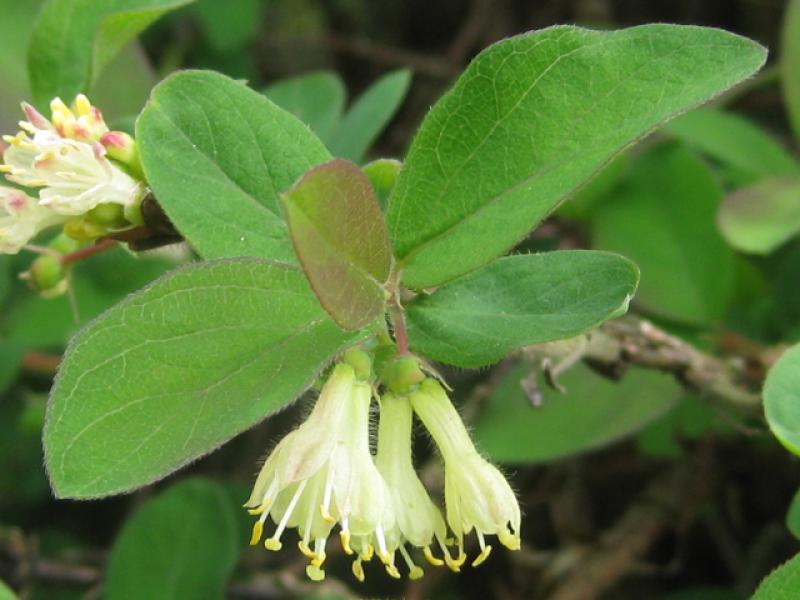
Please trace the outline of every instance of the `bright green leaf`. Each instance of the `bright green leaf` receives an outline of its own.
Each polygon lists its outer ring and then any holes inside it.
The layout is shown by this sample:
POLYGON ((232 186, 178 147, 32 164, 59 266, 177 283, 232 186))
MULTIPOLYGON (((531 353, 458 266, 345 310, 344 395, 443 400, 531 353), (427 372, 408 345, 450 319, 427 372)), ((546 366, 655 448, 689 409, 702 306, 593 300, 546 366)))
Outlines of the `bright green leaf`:
POLYGON ((635 262, 641 270, 642 278, 635 301, 637 305, 657 315, 694 325, 703 325, 722 318, 732 291, 733 277, 733 254, 717 230, 716 214, 722 193, 719 184, 710 168, 690 150, 674 144, 659 147, 643 156, 632 166, 628 184, 617 189, 593 214, 592 223, 593 246, 621 253, 635 262))
POLYGON ((783 91, 786 104, 796 137, 800 140, 800 0, 789 0, 785 14, 782 38, 781 70, 783 91))
POLYGON ((765 179, 749 187, 740 189, 727 197, 721 205, 718 215, 718 221, 721 232, 730 245, 741 251, 759 254, 768 254, 796 235, 800 232, 800 176, 765 179))
POLYGON ((793 453, 800 455, 800 345, 795 345, 785 352, 769 371, 764 385, 763 394, 766 418, 773 433, 783 445, 793 453))
POLYGON ((799 489, 793 498, 788 511, 786 519, 787 527, 792 534, 797 538, 800 539, 800 491, 799 489))
POLYGON ((398 109, 407 92, 411 79, 411 72, 404 68, 384 76, 367 89, 352 105, 332 137, 330 144, 331 152, 336 156, 357 162, 361 162, 366 152, 398 109))
POLYGON ((104 586, 106 600, 197 600, 220 599, 225 597, 224 589, 238 558, 239 550, 234 508, 223 488, 217 484, 200 479, 189 479, 175 485, 143 504, 125 524, 111 551, 104 586))
POLYGON ((540 388, 543 395, 543 404, 535 408, 526 396, 520 383, 530 371, 530 366, 520 365, 509 374, 491 396, 484 411, 477 419, 473 432, 479 447, 497 461, 511 463, 544 462, 600 447, 637 431, 672 408, 683 393, 680 387, 669 375, 638 369, 629 370, 620 382, 614 382, 599 375, 582 365, 576 365, 558 380, 567 389, 566 394, 561 394, 547 386, 540 378, 540 388))
POLYGON ((323 307, 340 326, 346 329, 357 329, 365 326, 385 312, 385 295, 384 284, 388 278, 391 265, 391 252, 382 213, 369 179, 355 164, 338 159, 310 170, 282 197, 295 249, 313 289, 323 307))
POLYGON ((591 31, 565 25, 502 40, 480 53, 450 91, 430 110, 411 146, 390 203, 388 218, 390 234, 406 286, 417 289, 438 285, 475 268, 506 252, 561 202, 621 150, 677 114, 703 102, 754 73, 765 62, 766 49, 751 41, 717 29, 657 24, 610 32, 591 31))
POLYGON ((519 255, 502 258, 475 272, 454 281, 429 296, 421 295, 406 306, 409 339, 413 350, 418 354, 449 364, 465 367, 478 367, 498 360, 516 348, 575 336, 610 318, 624 314, 638 283, 638 271, 635 265, 623 257, 609 253, 589 251, 558 251, 536 255, 519 255))
POLYGON ((31 86, 35 102, 45 106, 52 98, 59 96, 68 101, 80 92, 87 92, 91 83, 123 46, 165 13, 187 4, 193 0, 109 0, 102 2, 95 0, 48 0, 36 21, 29 48, 28 65, 31 86))
POLYGON ((798 590, 800 590, 800 553, 776 569, 762 581, 751 600, 797 600, 798 595, 798 590))
POLYGON ((17 595, 0 579, 0 600, 17 600, 17 595))
POLYGON ((327 71, 318 71, 279 81, 266 88, 263 92, 271 101, 294 115, 309 126, 323 142, 328 142, 341 120, 346 97, 345 87, 341 79, 337 74, 327 71))
POLYGON ((173 271, 103 314, 74 337, 67 351, 50 398, 44 436, 46 461, 53 488, 58 497, 87 498, 123 492, 156 480, 215 448, 291 401, 310 385, 324 364, 363 334, 345 334, 324 314, 300 270, 265 261, 241 259, 199 264, 173 271))
POLYGON ((170 77, 156 87, 147 106, 138 120, 136 128, 145 175, 158 201, 177 228, 204 258, 253 256, 291 262, 295 260, 286 225, 281 215, 279 196, 310 168, 331 158, 322 142, 300 121, 245 85, 217 73, 200 71, 184 71, 170 77))
POLYGON ((796 175, 800 174, 800 165, 787 150, 756 125, 744 117, 715 108, 705 107, 686 114, 668 124, 665 128, 666 132, 723 163, 741 170, 754 179, 767 176, 796 175))

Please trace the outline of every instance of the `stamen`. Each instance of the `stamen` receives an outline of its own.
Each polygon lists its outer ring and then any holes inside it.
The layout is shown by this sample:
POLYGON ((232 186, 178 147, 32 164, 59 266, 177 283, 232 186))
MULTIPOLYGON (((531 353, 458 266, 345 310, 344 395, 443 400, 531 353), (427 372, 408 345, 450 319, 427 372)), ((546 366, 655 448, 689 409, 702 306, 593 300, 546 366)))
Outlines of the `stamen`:
POLYGON ((365 573, 362 564, 362 559, 359 555, 358 559, 357 557, 352 564, 352 570, 353 574, 359 582, 365 582, 365 573))
POLYGON ((381 561, 388 565, 390 556, 386 544, 386 542, 382 526, 378 526, 375 531, 375 535, 378 545, 378 555, 381 561))
POLYGON ((306 540, 299 540, 298 543, 298 548, 307 558, 312 559, 316 558, 316 554, 314 552, 307 544, 306 540))
POLYGON ((315 557, 312 561, 312 565, 319 567, 325 562, 327 556, 325 551, 325 547, 327 538, 317 538, 315 541, 315 557))
POLYGON ((488 557, 492 549, 492 545, 486 545, 485 542, 484 536, 482 532, 476 531, 479 543, 481 550, 480 554, 471 563, 473 567, 476 567, 483 563, 488 557))
POLYGON ((430 546, 424 546, 423 549, 423 554, 425 558, 431 565, 436 566, 442 566, 444 563, 444 561, 434 556, 431 551, 430 546))
POLYGON ((413 580, 421 578, 424 574, 424 572, 421 567, 420 567, 413 562, 406 548, 401 544, 398 549, 406 564, 409 570, 409 578, 413 580))
POLYGON ((264 510, 261 514, 260 518, 254 523, 252 532, 251 537, 250 544, 253 545, 258 544, 263 534, 264 523, 266 519, 269 514, 269 510, 264 510))
POLYGON ((330 514, 329 510, 333 488, 333 478, 332 476, 333 468, 329 468, 327 475, 322 504, 320 506, 320 513, 323 519, 328 522, 331 523, 335 522, 335 518, 330 514))
POLYGON ((270 550, 277 551, 282 548, 280 538, 299 500, 308 480, 303 480, 299 485, 292 498, 273 536, 265 541, 265 547, 270 550))
POLYGON ((458 555, 455 559, 449 553, 445 555, 445 561, 448 567, 454 572, 460 572, 461 565, 463 565, 467 558, 466 554, 463 549, 463 538, 457 539, 458 555))
POLYGON ((374 548, 371 544, 367 543, 364 546, 360 556, 360 559, 366 562, 371 561, 374 555, 374 548))
POLYGON ((342 547, 344 551, 347 555, 352 555, 354 552, 350 544, 351 534, 347 526, 347 520, 342 521, 342 529, 340 532, 340 540, 342 547))

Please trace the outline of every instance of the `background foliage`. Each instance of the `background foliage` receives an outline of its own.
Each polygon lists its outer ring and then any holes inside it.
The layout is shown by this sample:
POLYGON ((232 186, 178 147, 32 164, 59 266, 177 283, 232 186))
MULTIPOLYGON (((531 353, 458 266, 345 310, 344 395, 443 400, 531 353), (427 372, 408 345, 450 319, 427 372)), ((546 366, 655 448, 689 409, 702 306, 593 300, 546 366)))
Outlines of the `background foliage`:
MULTIPOLYGON (((13 277, 27 266, 22 257, 0 259, 0 575, 24 598, 347 598, 373 594, 414 598, 747 598, 772 569, 798 552, 800 467, 761 421, 757 389, 781 350, 800 339, 800 217, 797 213, 800 133, 800 5, 777 2, 643 3, 607 0, 550 2, 407 2, 238 0, 236 10, 222 10, 222 1, 113 0, 85 21, 47 9, 26 53, 39 3, 1 0, 0 47, 3 51, 0 127, 13 132, 20 98, 48 99, 50 80, 27 82, 26 63, 43 70, 94 42, 99 59, 61 72, 77 90, 89 81, 110 122, 129 130, 155 83, 168 75, 137 125, 149 179, 198 253, 206 258, 265 253, 295 262, 278 195, 310 167, 336 156, 358 162, 384 156, 401 158, 430 105, 447 89, 477 51, 503 36, 567 21, 603 28, 658 21, 716 25, 755 38, 774 50, 767 71, 710 107, 687 114, 611 164, 532 234, 526 234, 557 198, 550 181, 537 182, 544 204, 533 211, 510 202, 502 208, 522 227, 506 240, 487 230, 485 242, 465 254, 458 229, 442 243, 425 247, 444 267, 408 269, 409 287, 442 284, 517 244, 520 251, 564 251, 503 259, 477 272, 492 281, 493 298, 479 297, 488 287, 460 279, 408 307, 412 347, 460 367, 486 366, 523 344, 539 343, 542 327, 519 329, 510 316, 537 314, 536 295, 526 305, 505 306, 502 291, 522 260, 555 260, 567 284, 578 274, 616 272, 621 286, 607 298, 579 285, 562 299, 575 314, 620 310, 617 298, 635 287, 632 265, 584 265, 578 247, 614 251, 629 257, 642 272, 632 316, 592 338, 532 347, 480 372, 445 369, 482 450, 511 471, 525 513, 524 552, 501 556, 456 578, 433 571, 421 582, 396 583, 368 575, 366 588, 351 588, 345 563, 335 563, 324 586, 309 585, 295 556, 245 549, 247 518, 239 509, 256 468, 255 459, 305 411, 304 401, 262 423, 178 474, 131 495, 87 503, 55 502, 44 474, 40 441, 46 391, 69 338, 87 321, 187 258, 183 255, 134 258, 119 250, 80 264, 75 275, 76 320, 67 301, 37 299, 13 277), (279 140, 252 135, 273 115, 256 89, 303 119, 326 146, 298 130, 279 140), (493 323, 495 338, 476 337, 470 303, 444 302, 445 297, 498 305, 509 323, 493 323), (175 8, 103 68, 115 40, 131 39, 168 9, 175 8), (442 308, 465 314, 463 332, 441 327, 442 308), (276 176, 254 157, 303 167, 276 176), (182 93, 189 84, 207 86, 188 112, 182 93), (195 189, 174 189, 174 170, 192 173, 195 189), (213 151, 216 142, 244 145, 233 160, 213 151), (459 356, 442 350, 444 328, 458 340, 459 356), (171 72, 184 67, 217 69, 225 75, 171 72), (210 133, 197 125, 206 121, 234 126, 210 133), (199 204, 212 221, 192 221, 199 204), (235 214, 218 197, 237 197, 235 214), (121 32, 119 13, 135 24, 121 32), (640 323, 642 316, 654 322, 658 335, 640 323)), ((197 331, 216 307, 219 342, 244 357, 269 347, 274 331, 246 341, 229 335, 241 318, 249 322, 291 304, 306 281, 292 267, 234 260, 208 269, 186 267, 103 320, 119 318, 158 350, 136 379, 146 393, 161 389, 171 370, 194 367, 212 381, 211 357, 198 356, 180 330, 173 340, 147 338, 168 294, 177 288, 207 289, 198 308, 186 312, 185 333, 197 331), (214 278, 236 269, 254 281, 247 296, 231 298, 214 278), (159 351, 187 361, 166 363, 159 351)), ((87 496, 125 489, 149 461, 178 466, 206 451, 150 432, 132 432, 114 448, 74 445, 75 435, 57 435, 51 414, 51 440, 117 467, 126 460, 123 479, 81 489, 62 488, 58 472, 51 473, 57 493, 87 496), (142 438, 158 441, 151 447, 137 447, 142 438)), ((608 142, 591 149, 560 131, 542 131, 551 152, 566 158, 563 176, 592 170, 628 142, 626 114, 612 101, 595 116, 608 142)), ((795 453, 800 443, 796 348, 777 363, 765 390, 767 416, 780 441, 795 453)), ((257 420, 270 406, 246 413, 258 385, 246 368, 207 401, 234 403, 237 421, 223 432, 218 421, 188 419, 187 442, 196 432, 220 442, 257 420)), ((424 219, 435 203, 389 212, 390 233, 402 260, 420 250, 429 236, 424 219)), ((329 357, 356 335, 337 330, 309 294, 305 313, 284 322, 287 333, 313 322, 325 331, 326 344, 289 350, 329 357)), ((402 199, 411 185, 448 186, 414 164, 442 120, 434 110, 395 194, 402 199)), ((796 557, 759 587, 758 599, 791 598, 800 568, 796 557)), ((285 200, 310 237, 323 216, 304 198, 302 181, 285 200)), ((89 351, 76 368, 93 370, 85 385, 112 386, 115 370, 89 351)), ((516 149, 520 170, 497 182, 500 190, 525 176, 539 148, 516 149)), ((431 483, 440 476, 430 465, 431 449, 421 442, 416 459, 431 483)), ((91 2, 72 0, 57 9, 82 16, 91 2)), ((374 182, 396 167, 380 162, 367 170, 374 182)), ((299 391, 316 373, 297 371, 290 382, 299 391)), ((338 322, 355 326, 346 310, 325 306, 338 322)), ((571 107, 554 101, 552 111, 581 111, 580 93, 571 107)), ((535 290, 561 283, 533 278, 522 283, 535 290)), ((81 466, 56 444, 64 469, 81 466)), ((379 263, 365 267, 378 280, 385 273, 379 263)), ((724 76, 709 55, 708 76, 724 76)), ((505 141, 499 136, 486 151, 501 152, 505 141)), ((90 328, 73 340, 73 349, 94 331, 90 328)), ((663 72, 654 79, 679 78, 681 73, 663 72)))

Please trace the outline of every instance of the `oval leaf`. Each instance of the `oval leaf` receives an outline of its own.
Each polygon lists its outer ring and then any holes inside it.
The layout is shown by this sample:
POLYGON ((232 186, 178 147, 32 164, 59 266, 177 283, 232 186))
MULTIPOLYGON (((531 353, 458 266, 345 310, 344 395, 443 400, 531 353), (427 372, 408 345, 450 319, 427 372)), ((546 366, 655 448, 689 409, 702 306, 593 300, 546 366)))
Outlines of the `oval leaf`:
POLYGON ((384 312, 386 294, 383 285, 388 278, 391 265, 391 253, 382 213, 369 179, 356 165, 343 160, 334 160, 311 170, 282 197, 295 249, 313 289, 322 305, 336 322, 345 329, 357 329, 367 325, 384 312))
POLYGON ((219 485, 202 479, 191 479, 179 483, 143 504, 127 522, 115 542, 110 555, 105 581, 105 600, 204 600, 225 597, 224 588, 233 570, 239 554, 236 516, 229 497, 219 485))
POLYGON ((542 405, 534 408, 520 383, 531 371, 529 365, 522 365, 511 371, 489 399, 484 410, 476 421, 473 432, 479 447, 494 459, 502 462, 519 464, 549 461, 600 447, 635 432, 670 410, 683 395, 681 388, 669 375, 634 368, 619 382, 614 382, 595 373, 581 364, 572 367, 558 382, 565 387, 567 393, 561 394, 541 381, 542 405))
POLYGON ((800 345, 795 345, 784 353, 771 369, 768 374, 764 386, 763 393, 766 418, 773 433, 784 446, 794 454, 800 455, 800 345))
POLYGON ((74 337, 66 353, 50 397, 44 433, 46 463, 54 491, 58 497, 84 498, 119 493, 154 481, 206 453, 288 403, 310 385, 324 364, 343 348, 359 339, 359 334, 344 334, 322 311, 300 270, 255 259, 198 264, 170 273, 100 316, 74 337))
POLYGON ((147 180, 160 204, 174 224, 201 256, 207 259, 238 256, 253 256, 291 262, 295 261, 287 229, 280 213, 279 194, 287 189, 308 169, 331 158, 322 142, 299 120, 243 84, 215 72, 185 71, 169 77, 156 87, 148 104, 137 122, 137 137, 147 180))
POLYGON ((450 91, 430 110, 413 142, 389 205, 388 218, 390 234, 406 286, 416 289, 438 285, 475 268, 506 252, 561 202, 621 150, 673 116, 716 95, 756 71, 766 59, 766 50, 754 42, 720 30, 674 25, 649 25, 613 32, 598 32, 563 25, 503 40, 480 53, 450 91))
POLYGON ((187 5, 194 0, 116 0, 112 2, 98 2, 94 0, 48 0, 36 21, 29 45, 28 61, 29 77, 34 99, 39 105, 45 105, 57 95, 69 101, 78 93, 87 92, 92 81, 115 56, 123 46, 165 13, 187 5))
POLYGON ((536 255, 519 255, 502 258, 476 272, 461 278, 441 288, 430 296, 421 296, 407 305, 408 334, 412 350, 421 355, 449 364, 465 367, 477 367, 497 361, 516 348, 574 336, 625 312, 638 283, 638 271, 635 265, 623 257, 610 253, 587 251, 559 251, 536 255))
POLYGON ((718 214, 718 224, 723 235, 733 247, 746 252, 767 255, 800 232, 800 177, 790 177, 765 179, 751 186, 740 189, 728 196, 722 204, 718 214))

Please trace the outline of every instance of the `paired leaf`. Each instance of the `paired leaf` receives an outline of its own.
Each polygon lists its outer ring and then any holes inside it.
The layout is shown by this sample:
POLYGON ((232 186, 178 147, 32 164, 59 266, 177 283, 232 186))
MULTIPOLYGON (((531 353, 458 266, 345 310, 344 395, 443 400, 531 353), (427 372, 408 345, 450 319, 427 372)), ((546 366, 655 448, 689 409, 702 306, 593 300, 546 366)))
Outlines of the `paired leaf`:
POLYGON ((800 140, 800 0, 789 0, 784 17, 784 24, 782 38, 782 54, 780 63, 783 91, 786 104, 796 137, 800 140))
POLYGON ((136 129, 142 161, 148 182, 158 201, 174 224, 201 256, 208 259, 237 256, 255 256, 289 262, 295 261, 286 225, 281 215, 279 196, 310 168, 328 160, 330 156, 321 141, 299 120, 241 83, 216 73, 199 71, 184 71, 168 78, 155 88, 150 101, 138 120, 136 129))
POLYGON ((47 0, 35 24, 29 47, 28 62, 30 81, 34 99, 39 105, 45 105, 57 95, 69 100, 79 93, 87 92, 92 82, 123 46, 165 13, 190 3, 193 0, 109 0, 101 3, 96 0, 47 0))
POLYGON ((726 165, 735 167, 754 179, 770 176, 800 175, 800 163, 781 145, 751 121, 739 115, 710 107, 703 107, 684 115, 668 124, 664 129, 667 133, 683 141, 726 165))
POLYGON ((323 142, 328 142, 341 121, 346 97, 345 87, 341 79, 337 74, 327 71, 320 71, 282 80, 271 85, 264 90, 264 94, 273 102, 294 115, 309 126, 323 142))
POLYGON ((573 27, 554 27, 504 40, 481 52, 451 90, 429 112, 413 142, 392 197, 388 213, 389 231, 406 286, 417 289, 438 285, 482 265, 507 251, 560 203, 622 149, 677 114, 707 100, 755 72, 765 62, 766 49, 751 41, 717 29, 671 25, 649 25, 613 32, 591 31, 573 27))
POLYGON ((666 318, 694 325, 703 325, 722 318, 731 295, 733 280, 733 254, 717 230, 716 215, 722 193, 719 183, 706 163, 689 150, 681 146, 671 144, 659 147, 640 158, 631 168, 629 182, 615 190, 593 214, 592 225, 593 246, 623 254, 635 262, 641 270, 642 278, 635 302, 648 311, 666 318))
POLYGON ((402 69, 388 74, 370 86, 351 106, 332 138, 330 144, 331 151, 334 156, 361 163, 366 152, 396 112, 407 93, 411 79, 411 71, 402 69))
POLYGON ((54 492, 60 497, 87 498, 123 492, 156 480, 213 449, 297 397, 313 381, 323 365, 364 333, 344 333, 324 314, 300 270, 261 260, 236 260, 198 264, 170 273, 108 311, 72 338, 50 397, 44 435, 46 462, 54 492))
POLYGON ((718 214, 718 221, 721 232, 730 245, 739 250, 759 254, 767 254, 773 251, 800 232, 800 175, 792 177, 774 178, 765 179, 749 187, 740 189, 727 197, 723 203, 718 214))
POLYGON ((282 197, 296 253, 321 304, 336 322, 345 329, 357 329, 365 326, 384 313, 386 296, 384 285, 389 275, 391 264, 391 251, 382 213, 369 179, 356 165, 338 159, 312 169, 305 175, 282 197))
POLYGON ((614 382, 595 373, 583 365, 576 365, 558 380, 568 391, 563 395, 541 382, 542 406, 533 407, 520 382, 530 373, 530 366, 522 365, 511 371, 492 395, 475 423, 473 434, 479 447, 497 461, 518 464, 550 461, 603 446, 633 433, 670 410, 683 395, 680 386, 668 375, 634 368, 619 382, 614 382))
POLYGON ((113 545, 109 560, 104 587, 106 600, 137 600, 144 598, 155 600, 201 600, 225 597, 224 589, 237 561, 239 550, 235 511, 224 489, 217 484, 201 479, 189 479, 175 485, 143 504, 127 522, 113 545))
POLYGON ((800 588, 800 553, 776 569, 762 581, 751 600, 796 600, 797 596, 797 592, 800 588))
POLYGON ((502 258, 441 288, 429 296, 422 295, 406 306, 409 339, 412 350, 424 356, 449 364, 465 367, 477 367, 497 361, 516 348, 574 336, 596 326, 607 319, 624 314, 638 283, 638 271, 635 265, 623 257, 610 253, 587 251, 558 251, 536 255, 519 255, 502 258))
POLYGON ((795 345, 784 353, 771 369, 768 374, 764 385, 763 394, 766 418, 770 428, 779 441, 792 453, 800 455, 800 345, 795 345))

